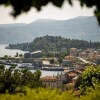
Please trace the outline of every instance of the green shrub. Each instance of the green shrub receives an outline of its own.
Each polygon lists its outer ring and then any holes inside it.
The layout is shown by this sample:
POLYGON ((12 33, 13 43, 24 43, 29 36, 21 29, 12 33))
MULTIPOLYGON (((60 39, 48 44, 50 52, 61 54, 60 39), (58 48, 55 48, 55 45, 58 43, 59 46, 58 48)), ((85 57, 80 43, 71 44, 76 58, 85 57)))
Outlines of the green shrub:
POLYGON ((3 100, 9 99, 10 100, 76 100, 78 99, 74 98, 75 97, 70 94, 65 92, 62 92, 59 90, 54 89, 56 90, 45 89, 43 88, 31 89, 27 88, 26 91, 26 95, 20 94, 19 93, 15 95, 11 95, 7 93, 2 95, 0 95, 0 99, 3 100))
POLYGON ((38 88, 32 89, 26 88, 26 94, 25 95, 21 93, 14 94, 12 95, 8 93, 4 94, 1 94, 0 97, 1 100, 8 100, 6 99, 11 100, 99 100, 100 99, 100 95, 99 92, 100 94, 100 89, 97 88, 92 92, 87 93, 87 95, 84 95, 80 97, 81 98, 76 97, 67 91, 63 91, 55 89, 54 90, 42 88, 38 88))
POLYGON ((79 88, 78 87, 81 89, 82 93, 86 93, 88 91, 92 91, 90 90, 95 89, 95 85, 96 85, 100 86, 100 67, 98 66, 88 66, 82 74, 81 77, 80 75, 76 82, 75 87, 79 88))

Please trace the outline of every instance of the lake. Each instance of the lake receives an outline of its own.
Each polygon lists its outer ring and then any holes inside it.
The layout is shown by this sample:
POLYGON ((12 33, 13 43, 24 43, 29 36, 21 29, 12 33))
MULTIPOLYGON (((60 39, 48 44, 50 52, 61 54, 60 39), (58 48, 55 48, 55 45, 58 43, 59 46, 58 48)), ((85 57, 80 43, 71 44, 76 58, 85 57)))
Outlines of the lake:
MULTIPOLYGON (((18 51, 19 54, 24 54, 25 52, 26 51, 22 51, 17 49, 5 49, 5 47, 9 45, 6 44, 0 44, 0 57, 4 57, 6 55, 14 57, 18 51)), ((41 70, 42 76, 41 74, 42 78, 44 76, 51 76, 55 75, 55 77, 58 73, 61 74, 61 71, 47 71, 41 70)), ((35 72, 37 70, 32 70, 30 71, 35 72)), ((6 66, 8 68, 11 66, 6 66)))
POLYGON ((9 45, 6 44, 0 44, 0 57, 4 57, 6 55, 14 57, 18 51, 19 54, 24 54, 26 52, 16 49, 5 49, 5 47, 9 45))

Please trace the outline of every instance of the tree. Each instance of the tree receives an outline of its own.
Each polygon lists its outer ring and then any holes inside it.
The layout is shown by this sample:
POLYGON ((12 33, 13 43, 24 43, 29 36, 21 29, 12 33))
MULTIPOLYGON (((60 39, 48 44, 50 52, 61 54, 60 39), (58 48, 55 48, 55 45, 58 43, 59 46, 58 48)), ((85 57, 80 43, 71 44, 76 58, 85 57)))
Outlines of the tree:
POLYGON ((99 85, 100 88, 100 67, 98 66, 93 67, 95 66, 88 66, 84 72, 82 74, 77 80, 75 86, 75 87, 79 87, 82 91, 84 93, 88 90, 92 89, 90 88, 95 88, 95 85, 99 85))
POLYGON ((63 60, 60 56, 58 59, 59 64, 62 64, 62 60, 63 60))
POLYGON ((54 58, 53 57, 50 61, 51 64, 54 64, 55 60, 54 62, 54 58))
POLYGON ((4 55, 4 58, 8 58, 8 55, 4 55))
POLYGON ((19 54, 20 59, 22 57, 24 56, 21 54, 19 54))
POLYGON ((12 68, 7 69, 3 69, 4 65, 3 67, 0 67, 1 68, 0 71, 0 93, 5 93, 6 91, 6 90, 10 93, 22 92, 20 93, 24 92, 23 89, 25 87, 33 88, 37 87, 41 87, 42 85, 42 83, 40 79, 41 73, 40 71, 37 71, 33 73, 32 72, 27 70, 28 69, 22 70, 20 70, 12 68))
POLYGON ((22 43, 13 45, 11 45, 10 43, 9 48, 14 49, 19 49, 25 51, 26 51, 26 47, 28 47, 27 50, 28 51, 35 51, 39 50, 43 51, 43 57, 46 57, 51 58, 56 57, 56 58, 60 57, 64 58, 65 56, 69 55, 70 51, 70 47, 71 48, 75 47, 74 48, 82 49, 91 48, 89 47, 96 49, 100 49, 100 42, 91 42, 91 45, 90 42, 81 40, 73 39, 62 38, 61 36, 59 39, 59 36, 44 36, 42 37, 38 37, 36 38, 31 42, 27 44, 28 43, 22 43), (26 46, 25 44, 26 44, 28 45, 26 46))
MULTIPOLYGON (((14 8, 13 9, 12 15, 15 17, 23 12, 27 12, 33 7, 37 9, 39 11, 40 11, 42 6, 46 6, 49 2, 52 2, 53 5, 59 7, 61 7, 64 2, 65 1, 69 2, 70 6, 71 5, 73 4, 73 0, 0 0, 0 5, 4 4, 5 5, 7 6, 10 5, 14 8)), ((86 6, 90 8, 95 6, 95 12, 94 10, 95 16, 96 16, 99 23, 100 25, 100 0, 77 0, 81 3, 80 4, 81 7, 86 6)))
POLYGON ((17 51, 15 57, 18 57, 19 55, 17 51))
POLYGON ((0 70, 5 70, 5 66, 4 65, 0 65, 0 70))

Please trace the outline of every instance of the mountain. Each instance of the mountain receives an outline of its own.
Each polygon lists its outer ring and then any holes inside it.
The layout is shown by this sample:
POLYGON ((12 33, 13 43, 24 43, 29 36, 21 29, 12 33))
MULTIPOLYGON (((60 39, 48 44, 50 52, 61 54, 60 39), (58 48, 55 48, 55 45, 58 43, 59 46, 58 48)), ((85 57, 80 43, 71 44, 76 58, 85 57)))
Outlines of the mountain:
POLYGON ((80 16, 72 19, 66 20, 58 20, 46 19, 42 19, 36 20, 36 21, 29 24, 22 24, 24 23, 14 24, 0 25, 0 43, 16 43, 29 42, 33 40, 35 38, 40 36, 44 36, 48 34, 49 35, 56 36, 60 36, 73 39, 81 39, 91 41, 89 40, 94 41, 100 41, 100 26, 99 26, 97 21, 95 17, 93 16, 80 16))

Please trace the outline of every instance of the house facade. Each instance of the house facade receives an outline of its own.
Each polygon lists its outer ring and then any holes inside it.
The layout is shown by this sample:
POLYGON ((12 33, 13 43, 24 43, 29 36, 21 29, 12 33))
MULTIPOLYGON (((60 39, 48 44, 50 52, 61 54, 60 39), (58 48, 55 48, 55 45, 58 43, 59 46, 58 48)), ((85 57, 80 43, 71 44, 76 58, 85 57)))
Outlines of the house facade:
POLYGON ((62 88, 62 80, 57 77, 53 76, 46 76, 41 78, 42 82, 45 87, 50 87, 51 89, 58 88, 62 88))

